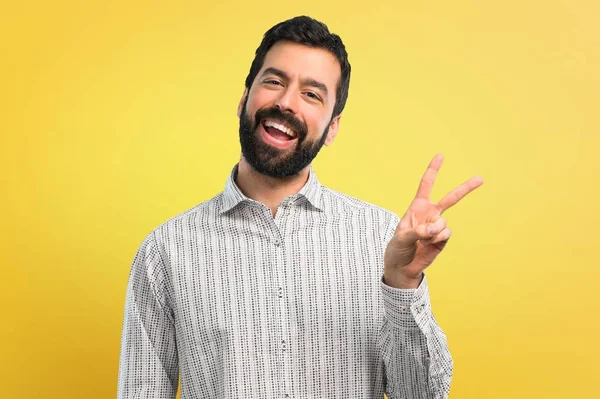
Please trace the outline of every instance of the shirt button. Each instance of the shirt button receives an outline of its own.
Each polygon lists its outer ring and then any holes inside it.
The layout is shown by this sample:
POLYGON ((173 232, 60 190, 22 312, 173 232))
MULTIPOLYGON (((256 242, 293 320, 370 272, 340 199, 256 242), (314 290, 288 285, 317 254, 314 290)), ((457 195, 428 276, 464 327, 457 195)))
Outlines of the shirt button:
POLYGON ((283 291, 282 287, 278 287, 277 292, 277 294, 278 298, 282 298, 283 296, 283 291))
POLYGON ((277 247, 281 246, 281 241, 279 240, 275 240, 274 243, 277 247))
POLYGON ((282 339, 281 348, 284 352, 287 348, 287 344, 285 340, 283 340, 282 339))

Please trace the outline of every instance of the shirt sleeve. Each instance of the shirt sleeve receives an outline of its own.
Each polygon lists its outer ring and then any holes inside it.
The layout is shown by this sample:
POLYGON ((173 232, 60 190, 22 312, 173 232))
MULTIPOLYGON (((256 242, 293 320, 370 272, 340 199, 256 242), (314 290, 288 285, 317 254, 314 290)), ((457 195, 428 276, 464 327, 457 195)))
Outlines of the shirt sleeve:
POLYGON ((175 398, 178 384, 178 363, 175 334, 174 317, 167 293, 167 277, 166 269, 153 233, 151 233, 143 242, 136 254, 133 261, 127 287, 122 333, 117 395, 118 399, 133 398, 147 399, 154 398, 175 398))
POLYGON ((448 398, 453 371, 453 361, 448 347, 446 335, 438 325, 432 313, 428 288, 427 277, 425 276, 417 289, 399 289, 388 286, 381 279, 381 285, 384 307, 384 319, 379 338, 379 343, 385 368, 386 394, 390 399, 406 398, 433 399, 448 398))

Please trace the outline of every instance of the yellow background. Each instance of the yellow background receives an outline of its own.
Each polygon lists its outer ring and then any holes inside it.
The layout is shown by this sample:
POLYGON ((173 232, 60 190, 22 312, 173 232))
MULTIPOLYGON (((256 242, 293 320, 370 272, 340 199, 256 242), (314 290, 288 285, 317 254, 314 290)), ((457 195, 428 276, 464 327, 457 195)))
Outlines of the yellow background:
POLYGON ((2 243, 0 369, 2 398, 109 398, 115 396, 125 288, 134 253, 145 235, 158 224, 219 193, 238 155, 236 106, 255 50, 263 34, 273 24, 298 14, 309 14, 325 22, 345 40, 353 70, 349 100, 335 144, 322 152, 314 165, 323 184, 403 214, 413 195, 423 170, 436 151, 447 156, 434 191, 435 200, 472 175, 481 174, 487 183, 446 214, 455 237, 429 271, 433 309, 449 340, 456 367, 450 398, 585 398, 597 396, 600 352, 598 230, 598 179, 600 63, 600 8, 596 1, 511 1, 369 2, 351 5, 348 1, 258 2, 61 1, 17 3, 0 7, 0 91, 2 243))

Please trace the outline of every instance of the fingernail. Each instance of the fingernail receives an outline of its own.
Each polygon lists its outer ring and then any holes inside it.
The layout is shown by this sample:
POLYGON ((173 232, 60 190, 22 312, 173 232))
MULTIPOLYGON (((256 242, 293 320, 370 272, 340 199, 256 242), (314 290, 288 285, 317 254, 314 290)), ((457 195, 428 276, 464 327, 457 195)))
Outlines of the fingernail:
POLYGON ((433 225, 429 225, 428 228, 428 234, 430 234, 431 235, 436 233, 436 229, 435 228, 433 225))

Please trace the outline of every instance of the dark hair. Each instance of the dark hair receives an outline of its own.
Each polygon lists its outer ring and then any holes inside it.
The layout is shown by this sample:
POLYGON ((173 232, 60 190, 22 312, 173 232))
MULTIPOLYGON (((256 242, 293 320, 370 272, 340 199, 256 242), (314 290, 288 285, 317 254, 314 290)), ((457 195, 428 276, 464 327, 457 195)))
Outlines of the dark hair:
POLYGON ((333 112, 332 118, 340 114, 344 108, 347 100, 350 80, 351 67, 348 61, 348 55, 341 39, 338 35, 329 32, 328 27, 323 23, 307 16, 299 16, 279 23, 271 28, 265 33, 261 43, 257 49, 247 77, 245 83, 246 88, 249 90, 256 76, 264 64, 265 57, 269 49, 277 42, 281 40, 286 40, 312 47, 325 49, 332 53, 337 59, 341 67, 341 78, 337 85, 336 94, 336 101, 333 112))

